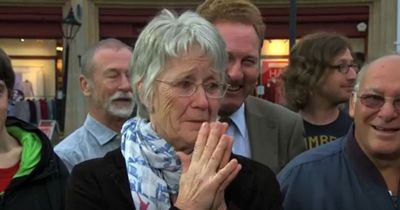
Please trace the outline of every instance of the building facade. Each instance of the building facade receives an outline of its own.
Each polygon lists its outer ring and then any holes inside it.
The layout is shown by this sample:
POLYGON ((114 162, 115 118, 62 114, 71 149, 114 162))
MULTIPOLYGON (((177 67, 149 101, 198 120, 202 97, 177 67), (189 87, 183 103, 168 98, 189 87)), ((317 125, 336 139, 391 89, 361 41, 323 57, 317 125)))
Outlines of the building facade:
MULTIPOLYGON (((98 0, 32 0, 28 2, 24 0, 0 0, 0 47, 5 48, 15 64, 22 67, 24 62, 29 67, 34 59, 48 62, 44 64, 36 64, 43 66, 44 84, 43 95, 49 97, 65 97, 57 93, 63 88, 63 81, 67 79, 68 83, 67 88, 65 116, 65 136, 82 124, 87 112, 84 98, 79 89, 79 76, 80 72, 79 59, 86 49, 101 39, 111 37, 120 39, 130 44, 134 43, 141 30, 152 17, 162 8, 169 8, 180 11, 188 9, 194 10, 202 1, 196 0, 98 0), (64 51, 54 50, 58 46, 66 46, 62 36, 61 21, 72 7, 76 17, 82 24, 75 39, 70 44, 69 59, 65 60, 64 51), (19 47, 15 40, 27 39, 45 40, 45 47, 36 43, 34 50, 19 47), (63 67, 68 61, 68 79, 63 77, 63 67), (53 51, 38 49, 41 48, 50 49, 54 47, 53 51)), ((355 49, 365 55, 368 60, 387 53, 395 52, 396 46, 396 26, 397 2, 393 0, 297 0, 297 24, 296 37, 300 37, 306 34, 321 30, 339 32, 349 37, 355 49)), ((267 27, 265 41, 267 47, 263 53, 263 60, 269 73, 265 82, 274 76, 274 71, 279 68, 280 63, 284 63, 288 53, 288 47, 278 47, 278 49, 287 48, 285 52, 267 51, 272 49, 272 44, 281 40, 284 44, 289 38, 289 1, 275 0, 256 0, 252 1, 260 8, 267 27)))

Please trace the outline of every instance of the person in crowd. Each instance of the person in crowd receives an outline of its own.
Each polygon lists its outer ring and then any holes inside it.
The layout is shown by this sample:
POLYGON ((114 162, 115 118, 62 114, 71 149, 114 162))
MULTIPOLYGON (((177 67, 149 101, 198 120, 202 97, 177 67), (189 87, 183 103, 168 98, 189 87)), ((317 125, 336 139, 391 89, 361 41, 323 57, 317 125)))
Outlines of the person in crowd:
POLYGON ((130 72, 133 91, 138 110, 138 115, 128 120, 123 126, 121 148, 108 153, 105 157, 84 162, 78 165, 73 169, 67 192, 67 209, 138 209, 142 210, 189 209, 281 209, 281 200, 279 186, 273 171, 261 164, 240 156, 231 155, 233 138, 225 134, 227 123, 216 122, 221 101, 228 87, 225 81, 225 71, 227 63, 227 56, 223 40, 213 26, 198 14, 188 11, 179 16, 168 10, 163 10, 142 31, 135 45, 130 72))
POLYGON ((64 209, 64 205, 65 187, 69 174, 65 166, 59 158, 55 154, 51 143, 47 136, 37 128, 23 121, 13 117, 7 117, 7 108, 12 92, 15 80, 15 76, 10 59, 3 49, 0 48, 0 209, 8 210, 60 210, 64 209))
POLYGON ((278 175, 284 197, 284 208, 288 210, 314 210, 329 209, 348 210, 352 209, 375 210, 400 209, 399 189, 400 183, 400 82, 400 55, 389 55, 379 58, 361 69, 349 104, 349 115, 354 118, 354 124, 346 135, 334 141, 303 153, 290 162, 278 175))
POLYGON ((129 80, 128 70, 132 54, 132 48, 116 39, 110 38, 99 42, 85 53, 82 59, 82 73, 80 77, 80 85, 82 93, 88 100, 89 108, 89 112, 83 125, 68 136, 55 147, 55 151, 65 163, 69 171, 77 164, 86 160, 99 157, 103 157, 106 153, 119 147, 121 142, 119 134, 123 124, 131 116, 134 109, 134 104, 132 90, 129 80))
POLYGON ((241 155, 253 159, 268 166, 276 173, 283 168, 287 162, 300 153, 307 149, 303 140, 303 123, 299 115, 279 105, 255 97, 250 95, 255 89, 259 75, 260 69, 260 54, 264 38, 265 26, 260 12, 256 6, 247 0, 207 0, 197 7, 197 12, 211 22, 217 29, 225 41, 229 59, 229 64, 227 70, 229 87, 222 103, 221 109, 219 113, 222 119, 227 119, 230 124, 227 133, 234 137, 233 153, 241 155))
POLYGON ((334 140, 346 134, 353 121, 347 113, 340 109, 341 105, 349 100, 351 95, 356 77, 358 66, 354 61, 352 54, 352 48, 347 38, 337 33, 325 32, 317 32, 303 37, 292 49, 289 56, 289 65, 282 76, 284 91, 288 107, 300 113, 303 118, 305 133, 305 139, 308 149, 316 147, 334 140))

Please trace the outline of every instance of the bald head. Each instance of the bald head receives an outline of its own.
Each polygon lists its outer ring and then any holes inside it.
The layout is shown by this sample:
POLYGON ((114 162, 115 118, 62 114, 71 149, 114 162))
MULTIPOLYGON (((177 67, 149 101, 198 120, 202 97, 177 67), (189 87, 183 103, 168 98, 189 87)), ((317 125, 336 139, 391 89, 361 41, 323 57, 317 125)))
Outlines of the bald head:
POLYGON ((359 91, 361 83, 362 83, 367 73, 368 72, 372 70, 375 71, 400 71, 400 55, 398 54, 389 54, 391 55, 386 55, 382 57, 378 58, 374 60, 368 64, 364 65, 363 67, 358 74, 356 82, 354 89, 357 93, 359 91), (399 70, 395 70, 398 68, 399 66, 399 70))
POLYGON ((349 113, 354 119, 354 134, 356 140, 366 155, 376 164, 381 160, 387 163, 389 161, 399 162, 400 160, 400 78, 400 55, 387 55, 375 60, 363 68, 358 76, 357 83, 356 92, 350 100, 349 113))

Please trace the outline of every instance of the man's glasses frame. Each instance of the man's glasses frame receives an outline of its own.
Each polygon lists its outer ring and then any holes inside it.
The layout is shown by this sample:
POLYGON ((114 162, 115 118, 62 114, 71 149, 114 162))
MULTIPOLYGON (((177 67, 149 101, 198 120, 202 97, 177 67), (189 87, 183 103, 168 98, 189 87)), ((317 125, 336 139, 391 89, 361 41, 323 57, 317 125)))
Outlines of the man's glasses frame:
POLYGON ((331 68, 337 70, 341 73, 343 74, 347 74, 350 70, 350 68, 353 68, 357 73, 359 70, 359 68, 357 64, 353 63, 351 64, 346 64, 332 65, 328 66, 331 68))
MULTIPOLYGON (((376 94, 368 93, 364 93, 366 94, 356 95, 358 99, 359 99, 361 104, 369 108, 374 109, 381 109, 386 102, 387 100, 392 101, 392 104, 395 110, 400 113, 400 97, 386 97, 376 94)), ((358 93, 353 93, 356 94, 358 93)))

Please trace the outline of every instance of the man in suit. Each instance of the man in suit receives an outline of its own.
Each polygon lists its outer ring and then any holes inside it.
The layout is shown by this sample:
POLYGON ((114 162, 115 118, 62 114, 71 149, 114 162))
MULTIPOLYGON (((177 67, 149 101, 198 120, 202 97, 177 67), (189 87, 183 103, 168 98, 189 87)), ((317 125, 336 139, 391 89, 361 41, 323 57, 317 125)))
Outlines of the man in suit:
POLYGON ((245 0, 207 0, 197 7, 197 12, 214 24, 217 29, 225 41, 227 50, 229 57, 229 64, 227 69, 229 88, 224 98, 220 112, 221 118, 229 118, 230 125, 227 133, 234 136, 234 141, 233 152, 253 159, 270 167, 275 173, 279 172, 288 161, 306 149, 303 139, 303 124, 301 118, 295 113, 279 105, 268 102, 249 95, 254 92, 259 74, 260 60, 260 52, 264 38, 265 27, 260 12, 256 6, 249 1, 245 0))

